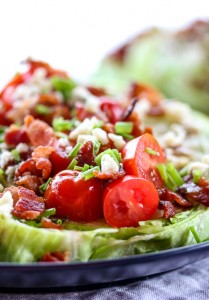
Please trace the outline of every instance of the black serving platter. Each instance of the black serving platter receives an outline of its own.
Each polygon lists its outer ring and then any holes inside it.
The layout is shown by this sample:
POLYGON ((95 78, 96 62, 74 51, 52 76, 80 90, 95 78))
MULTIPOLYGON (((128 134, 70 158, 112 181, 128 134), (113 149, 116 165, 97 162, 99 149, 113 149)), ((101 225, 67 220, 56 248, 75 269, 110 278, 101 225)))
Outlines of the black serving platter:
POLYGON ((163 251, 155 253, 150 253, 117 259, 92 261, 84 263, 32 263, 28 264, 6 263, 0 263, 0 288, 31 288, 35 289, 46 288, 75 287, 112 282, 137 278, 151 275, 173 270, 192 263, 207 257, 209 254, 209 242, 178 248, 163 251))

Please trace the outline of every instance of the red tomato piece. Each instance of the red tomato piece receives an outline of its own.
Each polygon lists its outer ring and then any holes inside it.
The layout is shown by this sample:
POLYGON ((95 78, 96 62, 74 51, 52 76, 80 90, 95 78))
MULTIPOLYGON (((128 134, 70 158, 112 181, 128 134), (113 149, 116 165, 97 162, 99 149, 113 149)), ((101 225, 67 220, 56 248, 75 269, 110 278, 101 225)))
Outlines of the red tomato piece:
POLYGON ((165 163, 166 160, 165 155, 161 147, 156 140, 151 134, 145 133, 139 137, 130 141, 126 144, 122 150, 123 165, 125 170, 128 175, 133 175, 152 181, 157 188, 160 188, 164 186, 164 182, 163 182, 157 169, 157 165, 161 163, 165 163))
POLYGON ((105 97, 101 97, 100 100, 100 106, 101 110, 105 113, 111 123, 115 123, 120 120, 121 117, 124 111, 124 109, 121 105, 120 103, 115 100, 110 99, 105 97))
POLYGON ((67 169, 68 165, 70 164, 71 160, 67 155, 66 152, 62 151, 55 151, 51 153, 49 158, 52 164, 52 174, 54 175, 63 170, 67 169))
POLYGON ((158 207, 159 201, 158 193, 155 187, 152 182, 133 176, 128 176, 128 175, 124 177, 110 183, 106 188, 104 192, 103 199, 103 206, 104 216, 108 224, 114 227, 130 227, 132 226, 137 227, 139 221, 149 220, 155 212, 158 207))
POLYGON ((86 181, 82 178, 80 173, 76 171, 66 170, 58 173, 53 179, 49 185, 45 193, 44 197, 46 201, 46 207, 51 208, 56 207, 56 216, 63 218, 68 218, 73 221, 88 222, 97 220, 102 217, 102 185, 100 181, 96 178, 92 178, 86 181))

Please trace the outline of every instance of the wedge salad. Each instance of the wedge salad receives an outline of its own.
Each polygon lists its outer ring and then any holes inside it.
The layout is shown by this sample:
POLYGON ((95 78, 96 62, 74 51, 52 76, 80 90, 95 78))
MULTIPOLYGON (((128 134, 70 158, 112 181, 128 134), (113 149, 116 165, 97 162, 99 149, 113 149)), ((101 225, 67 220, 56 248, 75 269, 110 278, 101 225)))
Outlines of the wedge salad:
POLYGON ((194 111, 187 105, 173 100, 167 101, 154 89, 144 84, 133 82, 122 95, 116 96, 104 89, 77 83, 64 72, 53 68, 45 62, 28 59, 25 63, 28 71, 17 74, 3 89, 0 94, 0 261, 21 263, 50 261, 58 262, 87 261, 93 259, 115 258, 163 250, 207 241, 209 237, 209 122, 207 117, 194 111))

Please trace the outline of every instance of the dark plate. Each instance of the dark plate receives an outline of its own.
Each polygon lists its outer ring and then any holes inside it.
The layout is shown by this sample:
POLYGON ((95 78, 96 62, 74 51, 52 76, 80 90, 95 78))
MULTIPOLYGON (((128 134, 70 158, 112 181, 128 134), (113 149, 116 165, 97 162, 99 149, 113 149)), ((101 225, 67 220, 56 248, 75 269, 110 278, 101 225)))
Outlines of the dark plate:
POLYGON ((209 242, 200 244, 163 251, 156 253, 151 253, 118 259, 93 261, 85 263, 73 263, 69 264, 57 263, 42 263, 24 264, 0 263, 0 288, 45 288, 54 287, 52 288, 79 286, 111 282, 130 279, 156 274, 176 269, 185 265, 202 259, 208 256, 209 252, 209 242))

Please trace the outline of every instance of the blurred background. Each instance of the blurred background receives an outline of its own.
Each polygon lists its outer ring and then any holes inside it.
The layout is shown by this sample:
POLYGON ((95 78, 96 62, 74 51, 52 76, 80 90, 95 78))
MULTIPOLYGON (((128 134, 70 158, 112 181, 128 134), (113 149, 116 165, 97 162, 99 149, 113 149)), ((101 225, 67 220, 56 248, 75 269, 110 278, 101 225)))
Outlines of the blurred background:
POLYGON ((156 1, 148 0, 144 1, 130 0, 107 0, 103 1, 93 0, 84 1, 80 0, 38 0, 34 1, 22 0, 1 0, 0 35, 0 66, 1 70, 0 75, 0 85, 2 86, 14 73, 17 69, 20 62, 26 58, 31 57, 35 59, 45 60, 56 67, 66 69, 71 76, 84 81, 95 69, 100 60, 109 52, 121 43, 143 30, 152 26, 157 26, 175 29, 187 24, 193 20, 208 17, 209 2, 207 0, 191 1, 172 1, 160 0, 156 1))

